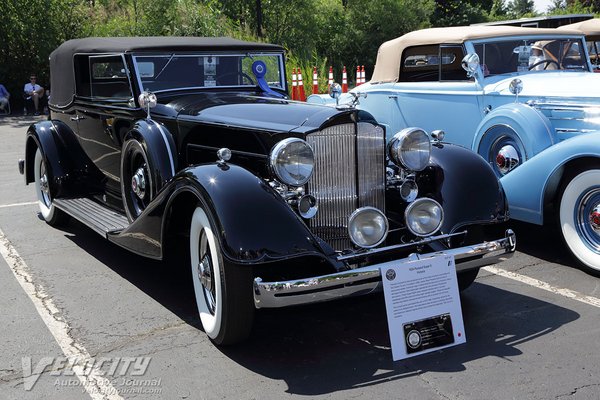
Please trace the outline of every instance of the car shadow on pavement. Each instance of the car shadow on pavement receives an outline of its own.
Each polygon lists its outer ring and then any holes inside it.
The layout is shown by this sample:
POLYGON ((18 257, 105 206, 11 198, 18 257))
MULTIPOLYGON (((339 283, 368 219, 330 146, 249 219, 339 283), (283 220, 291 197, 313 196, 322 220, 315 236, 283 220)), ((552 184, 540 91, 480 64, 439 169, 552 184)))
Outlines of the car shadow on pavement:
POLYGON ((557 224, 550 223, 544 226, 527 223, 514 220, 511 220, 505 223, 492 228, 495 233, 491 234, 498 236, 508 228, 512 229, 516 234, 518 251, 545 261, 576 269, 578 268, 578 263, 571 255, 564 242, 557 224))
POLYGON ((496 288, 485 284, 476 283, 461 296, 468 343, 401 361, 392 361, 383 295, 377 295, 291 309, 269 310, 259 313, 252 336, 246 345, 221 350, 234 361, 259 374, 287 382, 289 393, 304 395, 321 395, 347 389, 364 387, 429 372, 456 372, 465 370, 468 362, 491 356, 501 358, 521 356, 520 344, 547 334, 566 324, 580 318, 578 313, 537 299, 496 288))
MULTIPOLYGON (((382 293, 313 305, 257 311, 252 334, 245 343, 219 349, 223 354, 243 367, 265 377, 286 382, 288 393, 303 395, 322 395, 347 389, 365 387, 385 382, 419 375, 429 371, 449 373, 466 370, 466 363, 487 357, 511 358, 521 355, 520 344, 539 338, 579 318, 579 314, 571 310, 527 296, 507 291, 477 281, 461 295, 467 339, 468 343, 401 361, 392 361, 384 299, 382 293)), ((188 268, 178 268, 137 256, 110 243, 75 220, 63 229, 69 239, 196 329, 199 335, 204 335, 196 310, 193 290, 188 268)))

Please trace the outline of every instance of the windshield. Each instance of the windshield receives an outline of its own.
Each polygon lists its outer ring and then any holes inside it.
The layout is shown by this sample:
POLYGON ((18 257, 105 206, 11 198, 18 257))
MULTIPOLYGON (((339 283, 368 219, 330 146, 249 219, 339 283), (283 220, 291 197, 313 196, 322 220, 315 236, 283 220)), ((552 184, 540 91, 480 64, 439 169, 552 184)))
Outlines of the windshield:
POLYGON ((534 39, 506 40, 475 44, 475 49, 480 59, 485 76, 491 76, 501 74, 532 71, 554 71, 559 70, 582 71, 589 71, 586 56, 581 39, 548 38, 534 39))
POLYGON ((138 55, 133 57, 136 70, 143 90, 155 92, 159 91, 192 88, 237 87, 242 86, 253 87, 257 85, 257 80, 252 71, 252 63, 261 60, 266 64, 267 70, 265 80, 271 88, 284 89, 283 63, 281 54, 267 54, 263 53, 247 54, 175 54, 145 55, 138 55))

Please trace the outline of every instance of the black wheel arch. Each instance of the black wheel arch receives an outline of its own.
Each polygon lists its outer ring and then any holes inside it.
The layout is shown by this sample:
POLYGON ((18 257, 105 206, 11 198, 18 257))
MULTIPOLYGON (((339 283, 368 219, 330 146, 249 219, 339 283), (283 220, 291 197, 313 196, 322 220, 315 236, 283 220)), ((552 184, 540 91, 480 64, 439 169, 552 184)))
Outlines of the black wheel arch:
POLYGON ((31 125, 27 131, 25 151, 25 168, 24 173, 26 185, 35 181, 33 168, 36 150, 39 148, 46 164, 50 176, 49 187, 52 197, 75 196, 91 192, 100 183, 102 174, 95 167, 82 150, 76 136, 67 125, 60 121, 52 120, 45 120, 31 125))

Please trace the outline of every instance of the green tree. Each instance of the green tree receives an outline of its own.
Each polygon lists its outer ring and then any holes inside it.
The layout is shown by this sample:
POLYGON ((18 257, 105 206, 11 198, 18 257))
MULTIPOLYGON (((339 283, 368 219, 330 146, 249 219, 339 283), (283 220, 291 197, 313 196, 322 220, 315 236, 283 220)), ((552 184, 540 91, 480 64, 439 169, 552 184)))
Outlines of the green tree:
POLYGON ((533 0, 513 0, 507 4, 509 15, 513 18, 520 18, 526 16, 534 16, 535 12, 534 8, 535 4, 533 0))
MULTIPOLYGON (((432 25, 441 27, 448 26, 459 26, 486 21, 486 11, 477 2, 474 4, 467 0, 458 1, 444 0, 436 0, 435 10, 431 18, 432 25)), ((493 4, 490 4, 490 10, 491 8, 493 4)))

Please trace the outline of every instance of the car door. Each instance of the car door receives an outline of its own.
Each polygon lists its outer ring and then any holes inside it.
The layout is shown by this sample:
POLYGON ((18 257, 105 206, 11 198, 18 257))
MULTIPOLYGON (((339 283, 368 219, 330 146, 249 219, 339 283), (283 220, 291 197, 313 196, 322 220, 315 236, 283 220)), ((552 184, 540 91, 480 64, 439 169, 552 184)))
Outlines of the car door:
POLYGON ((91 102, 79 102, 76 111, 77 130, 81 147, 96 166, 105 176, 105 184, 106 194, 119 204, 121 203, 120 172, 121 147, 124 134, 128 132, 132 125, 131 113, 134 106, 132 90, 127 67, 123 55, 100 55, 88 57, 90 92, 89 97, 91 102))
POLYGON ((395 95, 391 96, 390 111, 394 118, 392 122, 396 131, 405 127, 418 126, 428 130, 441 129, 452 136, 452 141, 470 148, 475 131, 482 117, 480 98, 482 94, 481 88, 474 78, 469 78, 460 64, 464 55, 463 45, 429 45, 412 47, 405 50, 401 60, 399 80, 394 86, 395 95))

